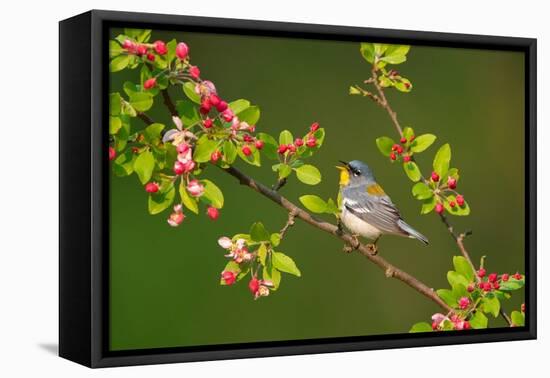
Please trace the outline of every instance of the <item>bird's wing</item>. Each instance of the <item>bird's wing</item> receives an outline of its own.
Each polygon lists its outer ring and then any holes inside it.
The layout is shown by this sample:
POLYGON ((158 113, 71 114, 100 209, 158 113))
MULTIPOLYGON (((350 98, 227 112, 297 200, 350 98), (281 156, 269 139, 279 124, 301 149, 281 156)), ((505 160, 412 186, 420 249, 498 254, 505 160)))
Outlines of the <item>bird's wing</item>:
POLYGON ((377 195, 379 196, 370 195, 365 191, 360 188, 347 188, 346 192, 344 196, 343 205, 349 211, 361 219, 385 233, 406 234, 399 226, 398 222, 401 218, 400 214, 398 210, 387 195, 377 195))

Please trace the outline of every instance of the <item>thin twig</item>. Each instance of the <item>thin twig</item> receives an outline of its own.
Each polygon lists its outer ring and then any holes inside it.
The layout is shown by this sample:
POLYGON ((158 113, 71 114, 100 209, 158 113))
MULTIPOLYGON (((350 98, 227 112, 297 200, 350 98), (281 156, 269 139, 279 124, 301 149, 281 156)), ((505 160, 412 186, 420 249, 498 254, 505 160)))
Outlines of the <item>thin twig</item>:
POLYGON ((285 235, 289 228, 293 226, 295 223, 295 219, 296 215, 295 212, 291 211, 288 214, 288 219, 286 223, 279 233, 280 237, 280 239, 283 239, 285 235))
POLYGON ((513 325, 513 323, 511 319, 506 313, 506 312, 502 310, 502 307, 500 310, 500 314, 508 324, 511 328, 513 325))
POLYGON ((275 191, 279 191, 287 182, 287 178, 284 178, 280 179, 273 185, 272 189, 275 191))
POLYGON ((146 114, 142 112, 137 112, 137 117, 144 121, 147 125, 150 125, 154 123, 153 119, 151 118, 146 114))

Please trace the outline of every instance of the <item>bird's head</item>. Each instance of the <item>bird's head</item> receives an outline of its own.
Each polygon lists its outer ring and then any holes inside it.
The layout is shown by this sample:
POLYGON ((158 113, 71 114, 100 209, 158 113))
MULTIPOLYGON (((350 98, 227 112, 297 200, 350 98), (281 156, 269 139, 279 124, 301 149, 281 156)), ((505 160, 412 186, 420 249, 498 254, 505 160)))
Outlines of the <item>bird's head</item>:
POLYGON ((346 162, 340 161, 343 165, 336 168, 340 170, 340 186, 343 187, 350 185, 352 186, 361 185, 370 185, 376 183, 372 172, 367 164, 358 160, 354 160, 350 162, 346 162))

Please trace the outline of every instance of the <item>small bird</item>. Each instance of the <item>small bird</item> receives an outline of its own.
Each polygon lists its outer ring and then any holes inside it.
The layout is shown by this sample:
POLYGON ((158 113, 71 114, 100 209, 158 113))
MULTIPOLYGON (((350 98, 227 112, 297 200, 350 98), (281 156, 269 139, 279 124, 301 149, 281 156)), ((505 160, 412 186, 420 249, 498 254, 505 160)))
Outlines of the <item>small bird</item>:
POLYGON ((348 163, 341 161, 345 166, 336 166, 340 171, 341 221, 353 234, 356 241, 358 236, 366 237, 374 242, 368 246, 373 253, 377 252, 376 244, 381 235, 388 234, 403 236, 417 239, 427 245, 428 239, 405 222, 390 198, 376 181, 372 172, 366 163, 355 160, 348 163))

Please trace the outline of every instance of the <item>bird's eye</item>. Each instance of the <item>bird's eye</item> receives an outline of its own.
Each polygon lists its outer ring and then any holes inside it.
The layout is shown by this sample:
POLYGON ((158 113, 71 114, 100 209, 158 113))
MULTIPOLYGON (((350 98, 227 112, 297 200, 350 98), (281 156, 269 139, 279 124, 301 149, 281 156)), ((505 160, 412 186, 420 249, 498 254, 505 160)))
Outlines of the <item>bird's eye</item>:
POLYGON ((353 175, 357 177, 358 176, 362 173, 361 172, 360 170, 354 170, 353 173, 353 175))

